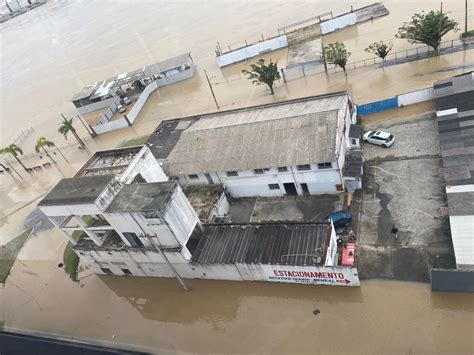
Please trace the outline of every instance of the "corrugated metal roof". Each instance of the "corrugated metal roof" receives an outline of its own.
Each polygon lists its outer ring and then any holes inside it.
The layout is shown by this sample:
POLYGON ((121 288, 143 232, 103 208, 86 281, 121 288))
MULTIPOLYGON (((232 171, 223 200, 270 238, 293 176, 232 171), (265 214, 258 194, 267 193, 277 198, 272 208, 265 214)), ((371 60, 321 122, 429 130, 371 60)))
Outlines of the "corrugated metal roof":
MULTIPOLYGON (((269 111, 260 108, 259 113, 246 113, 235 123, 228 122, 224 125, 220 118, 208 118, 200 119, 184 132, 168 157, 169 171, 171 175, 230 171, 303 164, 331 162, 335 159, 337 122, 337 110, 321 113, 309 113, 311 105, 295 105, 301 109, 291 110, 292 105, 280 106, 282 112, 273 109, 269 111), (307 106, 307 110, 301 108, 307 106)), ((225 116, 223 120, 228 121, 225 116)))
POLYGON ((331 226, 327 223, 269 223, 267 224, 237 224, 203 225, 204 231, 193 257, 193 262, 206 263, 251 263, 293 265, 318 265, 325 260, 325 245, 329 241, 331 226), (319 263, 316 257, 321 257, 319 263))
POLYGON ((440 137, 440 144, 443 160, 443 166, 445 169, 445 176, 446 182, 452 185, 465 184, 470 184, 474 183, 474 81, 473 72, 440 81, 434 85, 434 89, 438 111, 438 126, 440 137))

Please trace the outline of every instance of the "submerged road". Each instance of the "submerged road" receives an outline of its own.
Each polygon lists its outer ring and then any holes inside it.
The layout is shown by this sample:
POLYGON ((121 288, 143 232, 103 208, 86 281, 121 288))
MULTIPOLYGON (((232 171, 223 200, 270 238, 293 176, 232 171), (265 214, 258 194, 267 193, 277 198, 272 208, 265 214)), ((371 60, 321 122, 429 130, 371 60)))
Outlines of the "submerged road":
POLYGON ((114 354, 146 354, 146 353, 105 347, 82 343, 78 343, 54 339, 45 338, 36 336, 26 335, 0 331, 0 355, 23 354, 35 354, 62 355, 66 354, 71 355, 78 354, 91 355, 114 354))

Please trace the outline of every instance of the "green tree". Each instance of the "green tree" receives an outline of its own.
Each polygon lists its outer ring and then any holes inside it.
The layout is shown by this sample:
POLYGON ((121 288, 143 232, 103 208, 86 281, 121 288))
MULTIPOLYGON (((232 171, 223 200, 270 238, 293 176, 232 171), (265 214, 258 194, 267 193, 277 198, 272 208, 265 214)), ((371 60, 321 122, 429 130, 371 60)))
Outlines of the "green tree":
POLYGON ((49 141, 44 137, 40 137, 37 141, 36 145, 35 146, 35 150, 38 154, 40 151, 41 150, 43 150, 46 155, 50 158, 53 163, 56 163, 55 160, 54 160, 46 149, 45 147, 52 147, 56 145, 51 141, 49 141))
POLYGON ((393 43, 389 42, 379 41, 380 42, 375 42, 369 45, 365 50, 366 52, 374 54, 380 58, 385 62, 385 59, 393 47, 393 43))
POLYGON ((26 171, 28 171, 24 164, 21 162, 18 156, 19 155, 23 155, 23 152, 21 148, 20 148, 15 144, 10 144, 10 145, 1 149, 0 148, 0 153, 7 153, 12 155, 23 168, 26 171))
POLYGON ((58 132, 62 134, 67 141, 67 135, 70 131, 74 136, 75 138, 82 147, 85 148, 86 146, 82 139, 80 138, 72 124, 73 120, 72 118, 69 120, 65 119, 64 121, 60 123, 60 128, 59 126, 58 132))
POLYGON ((455 20, 451 19, 445 14, 440 11, 434 11, 432 10, 426 14, 423 10, 421 13, 417 13, 413 15, 411 20, 398 29, 398 33, 394 36, 397 38, 406 39, 411 43, 423 43, 432 47, 439 55, 439 47, 442 37, 452 30, 459 31, 458 24, 455 20))
POLYGON ((330 43, 328 46, 324 47, 324 57, 327 63, 336 65, 342 68, 345 73, 346 69, 346 64, 351 53, 347 51, 344 44, 340 42, 336 42, 334 43, 330 43))
POLYGON ((273 86, 274 81, 280 79, 280 74, 278 69, 277 62, 270 61, 267 66, 264 59, 259 59, 257 63, 250 65, 251 70, 241 70, 247 77, 253 83, 257 85, 262 85, 264 84, 268 86, 273 96, 274 92, 273 86))

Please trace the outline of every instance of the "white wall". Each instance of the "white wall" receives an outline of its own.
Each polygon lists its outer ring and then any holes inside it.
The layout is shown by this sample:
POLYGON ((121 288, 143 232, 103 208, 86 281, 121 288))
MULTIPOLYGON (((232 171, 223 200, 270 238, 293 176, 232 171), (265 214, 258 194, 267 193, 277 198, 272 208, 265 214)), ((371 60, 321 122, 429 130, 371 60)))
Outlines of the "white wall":
POLYGON ((436 97, 434 95, 434 91, 433 87, 423 89, 403 94, 397 96, 398 100, 398 107, 400 107, 426 101, 432 100, 436 97))
POLYGON ((128 119, 132 124, 138 116, 139 113, 145 104, 148 98, 158 87, 158 83, 155 81, 145 87, 145 88, 127 115, 128 119))
POLYGON ((270 51, 273 51, 278 49, 287 47, 288 43, 286 35, 281 35, 281 36, 270 39, 229 52, 217 57, 217 60, 219 67, 222 67, 248 59, 270 51))
POLYGON ((139 174, 148 182, 159 182, 168 181, 168 177, 166 175, 163 171, 160 165, 154 157, 150 149, 146 145, 145 144, 136 156, 135 156, 126 169, 121 175, 119 179, 124 184, 128 184, 139 174))
POLYGON ((341 183, 339 174, 336 163, 333 161, 331 169, 318 169, 317 164, 310 164, 312 170, 306 171, 298 171, 296 166, 288 167, 288 172, 278 172, 278 168, 272 168, 263 174, 255 174, 253 170, 238 171, 238 177, 229 177, 224 173, 219 173, 220 179, 225 185, 230 193, 234 197, 263 196, 283 196, 286 192, 284 187, 284 183, 294 183, 296 187, 298 194, 304 194, 300 184, 306 183, 310 194, 332 193, 337 191, 335 185, 341 183), (279 184, 280 190, 270 190, 268 184, 279 184))
POLYGON ((93 129, 96 134, 100 134, 115 130, 129 127, 129 125, 125 119, 121 117, 121 119, 114 120, 104 124, 99 123, 94 126, 93 125, 93 129))
POLYGON ((354 13, 350 13, 327 21, 325 21, 320 24, 321 32, 323 34, 327 34, 346 27, 351 26, 355 24, 357 20, 356 14, 354 13))
MULTIPOLYGON (((188 263, 181 253, 175 252, 165 252, 168 259, 179 274, 184 278, 196 278, 222 280, 247 281, 263 281, 308 284, 320 284, 340 286, 360 286, 357 269, 349 267, 337 266, 295 266, 251 264, 208 264, 188 263)), ((174 277, 173 273, 159 252, 155 250, 128 250, 100 251, 80 251, 79 255, 83 261, 88 262, 96 273, 102 274, 100 267, 110 268, 115 275, 124 275, 120 268, 129 269, 134 276, 145 276, 174 277)))
POLYGON ((200 224, 199 219, 196 213, 189 202, 184 193, 179 185, 177 185, 175 190, 165 212, 164 216, 163 216, 178 242, 182 245, 185 245, 197 224, 200 224))
POLYGON ((113 97, 100 101, 84 106, 77 108, 78 112, 82 115, 108 107, 113 103, 114 99, 114 97, 113 97))

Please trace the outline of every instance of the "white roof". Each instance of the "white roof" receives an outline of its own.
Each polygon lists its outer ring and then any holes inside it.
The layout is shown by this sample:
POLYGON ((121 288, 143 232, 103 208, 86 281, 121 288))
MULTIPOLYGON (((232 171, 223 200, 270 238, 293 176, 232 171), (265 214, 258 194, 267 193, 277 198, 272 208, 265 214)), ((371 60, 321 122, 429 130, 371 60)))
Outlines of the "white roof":
POLYGON ((453 245, 457 265, 461 268, 465 265, 474 265, 474 184, 466 184, 468 185, 447 186, 446 189, 448 200, 450 219, 450 226, 453 245))

